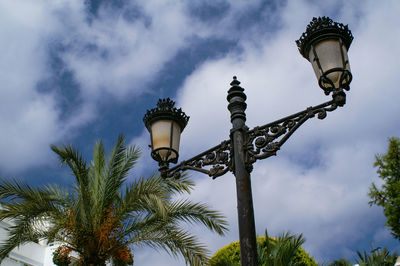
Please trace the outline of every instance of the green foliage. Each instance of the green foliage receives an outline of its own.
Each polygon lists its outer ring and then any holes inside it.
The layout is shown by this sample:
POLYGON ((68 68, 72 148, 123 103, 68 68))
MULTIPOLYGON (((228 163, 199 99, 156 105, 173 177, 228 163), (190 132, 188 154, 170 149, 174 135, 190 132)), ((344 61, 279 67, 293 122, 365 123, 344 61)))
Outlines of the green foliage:
POLYGON ((383 185, 379 189, 373 182, 368 195, 371 198, 370 205, 375 205, 382 206, 384 210, 384 213, 387 219, 386 225, 390 228, 392 234, 396 239, 400 240, 400 140, 393 137, 389 139, 389 145, 387 153, 382 155, 375 155, 376 160, 373 166, 378 167, 377 173, 383 181, 383 185))
POLYGON ((240 245, 239 241, 235 241, 237 242, 233 242, 217 251, 210 260, 209 263, 210 266, 226 266, 231 265, 236 266, 240 266, 240 245))
POLYGON ((391 254, 385 247, 384 249, 380 249, 372 252, 369 254, 366 252, 362 253, 358 251, 357 252, 359 258, 355 261, 361 266, 393 266, 396 261, 397 257, 397 253, 391 254))
POLYGON ((59 266, 67 266, 71 263, 71 259, 69 255, 70 251, 62 247, 58 247, 53 253, 53 263, 59 266))
MULTIPOLYGON (((307 254, 301 246, 304 242, 302 235, 296 236, 288 233, 282 234, 275 238, 269 237, 266 230, 265 235, 257 238, 257 244, 259 265, 284 266, 296 265, 297 266, 318 266, 314 259, 307 254)), ((240 245, 239 241, 235 241, 217 251, 209 261, 209 266, 240 266, 240 245)))
MULTIPOLYGON (((390 254, 390 253, 386 248, 382 249, 378 249, 374 250, 370 253, 357 251, 358 258, 356 259, 356 263, 360 266, 393 266, 398 256, 396 253, 390 254)), ((343 258, 341 258, 341 259, 333 261, 333 262, 328 265, 330 266, 350 266, 354 265, 354 264, 347 260, 343 258)))
POLYGON ((317 263, 312 256, 310 256, 301 246, 298 251, 295 253, 294 258, 294 264, 292 265, 307 266, 317 266, 317 263))
POLYGON ((36 188, 17 180, 0 179, 0 201, 4 207, 0 212, 0 220, 11 219, 16 223, 9 230, 9 239, 0 246, 0 259, 5 258, 10 251, 19 245, 41 239, 51 243, 62 243, 60 247, 54 254, 54 258, 58 265, 65 265, 69 259, 69 253, 73 252, 79 255, 78 265, 105 265, 106 260, 112 260, 114 265, 132 265, 133 261, 132 247, 145 245, 165 250, 174 256, 182 255, 188 265, 203 265, 208 259, 208 251, 195 237, 180 227, 184 223, 199 223, 222 236, 227 229, 227 223, 222 215, 201 203, 194 203, 188 200, 176 200, 172 198, 177 194, 191 193, 194 183, 185 176, 177 180, 164 179, 157 175, 153 175, 147 178, 139 178, 129 184, 126 180, 129 172, 135 164, 140 154, 135 147, 124 146, 124 138, 120 136, 110 155, 106 156, 102 141, 95 144, 93 162, 88 164, 72 146, 50 147, 58 156, 62 164, 68 165, 75 178, 75 184, 72 190, 53 185, 36 188))
POLYGON ((333 261, 333 262, 328 265, 330 266, 353 266, 354 264, 347 260, 348 259, 342 258, 341 259, 333 261))

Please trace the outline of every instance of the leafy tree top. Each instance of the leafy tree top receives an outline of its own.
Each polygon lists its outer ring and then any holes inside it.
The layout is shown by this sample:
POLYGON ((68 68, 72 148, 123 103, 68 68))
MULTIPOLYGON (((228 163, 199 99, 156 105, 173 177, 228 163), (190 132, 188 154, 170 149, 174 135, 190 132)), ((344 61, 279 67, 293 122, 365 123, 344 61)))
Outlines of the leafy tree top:
MULTIPOLYGON (((290 265, 303 266, 317 266, 316 262, 312 257, 307 254, 301 246, 304 242, 302 235, 297 236, 287 233, 279 235, 277 238, 269 237, 267 231, 266 231, 264 236, 257 237, 258 255, 259 265, 290 266, 290 265)), ((209 263, 210 266, 240 266, 240 241, 235 241, 225 246, 216 252, 210 260, 209 263)))
MULTIPOLYGON (((362 254, 360 251, 357 251, 358 258, 354 261, 360 266, 392 266, 395 264, 397 257, 397 253, 390 254, 390 253, 386 248, 380 249, 382 248, 378 248, 368 253, 365 250, 362 254)), ((329 266, 353 266, 354 264, 348 260, 344 258, 341 258, 330 263, 329 266)))
POLYGON ((376 184, 372 183, 368 194, 370 198, 369 205, 375 205, 382 206, 384 210, 384 213, 387 219, 386 224, 390 229, 392 234, 396 239, 400 240, 400 139, 393 137, 390 138, 387 153, 383 154, 379 154, 375 156, 375 161, 374 166, 377 167, 377 173, 379 178, 383 180, 383 183, 379 189, 376 184))

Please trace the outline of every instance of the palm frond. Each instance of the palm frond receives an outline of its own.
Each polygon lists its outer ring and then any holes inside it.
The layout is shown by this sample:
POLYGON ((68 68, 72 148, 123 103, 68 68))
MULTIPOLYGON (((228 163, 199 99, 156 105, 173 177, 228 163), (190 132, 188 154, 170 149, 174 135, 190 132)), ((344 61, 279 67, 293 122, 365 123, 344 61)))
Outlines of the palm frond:
POLYGON ((179 200, 171 203, 168 210, 168 216, 175 221, 173 222, 183 221, 191 223, 200 223, 204 224, 207 228, 216 232, 221 235, 224 235, 227 230, 228 232, 228 224, 225 220, 223 215, 219 212, 211 209, 207 204, 201 203, 194 203, 188 200, 179 200))
POLYGON ((341 259, 335 260, 328 265, 331 266, 353 266, 354 264, 347 260, 348 259, 342 258, 341 259))
POLYGON ((163 179, 158 175, 153 175, 148 178, 140 178, 134 181, 126 187, 124 195, 120 194, 120 197, 124 199, 117 211, 117 217, 124 217, 130 213, 140 211, 153 213, 156 212, 163 214, 165 214, 165 208, 164 204, 171 196, 171 194, 167 187, 163 186, 163 179))
POLYGON ((179 179, 163 179, 164 183, 168 190, 171 194, 176 194, 174 193, 182 194, 186 193, 190 194, 193 189, 195 185, 194 180, 190 179, 187 173, 183 173, 179 179))
POLYGON ((47 216, 51 213, 58 212, 58 206, 61 205, 66 204, 64 200, 65 192, 64 193, 56 189, 56 187, 49 186, 42 188, 33 188, 26 184, 20 181, 3 179, 4 180, 0 180, 0 193, 2 198, 8 197, 8 201, 0 211, 0 219, 10 219, 17 218, 21 216, 29 217, 42 216, 47 216))
POLYGON ((76 149, 75 149, 71 146, 61 145, 63 146, 58 147, 54 145, 51 145, 51 148, 59 157, 62 166, 66 162, 73 172, 78 184, 83 187, 87 187, 88 183, 88 179, 87 172, 88 171, 85 160, 83 158, 76 149))
POLYGON ((106 174, 105 170, 106 166, 106 160, 103 142, 101 141, 97 141, 94 148, 93 162, 89 166, 88 172, 89 180, 90 192, 93 203, 93 208, 95 209, 94 214, 100 208, 101 208, 103 204, 103 200, 102 196, 104 193, 104 189, 106 178, 106 174))
POLYGON ((161 178, 157 173, 147 178, 140 178, 125 186, 128 174, 137 161, 140 151, 134 146, 128 147, 124 144, 125 138, 121 135, 112 150, 110 156, 106 156, 103 142, 99 141, 95 145, 92 162, 88 165, 77 150, 70 146, 51 146, 52 150, 57 154, 62 164, 67 164, 75 176, 75 183, 72 190, 64 189, 56 185, 48 185, 40 188, 32 187, 21 181, 4 179, 0 180, 0 202, 4 202, 4 208, 0 210, 0 220, 11 219, 16 223, 10 228, 9 239, 0 246, 0 261, 14 248, 24 243, 44 239, 49 243, 60 242, 63 248, 77 252, 83 263, 101 264, 110 259, 118 262, 127 261, 117 257, 122 254, 127 258, 129 245, 148 245, 155 248, 162 248, 174 256, 183 256, 190 265, 203 265, 208 258, 208 251, 195 237, 180 227, 182 223, 200 224, 222 235, 227 231, 227 224, 222 214, 213 210, 206 204, 194 203, 188 200, 173 200, 176 194, 190 193, 195 183, 184 174, 179 180, 161 178))
POLYGON ((23 182, 21 182, 15 179, 3 179, 1 180, 0 181, 0 200, 23 200, 27 201, 38 200, 42 200, 45 195, 41 189, 35 189, 23 182))
POLYGON ((89 223, 90 212, 90 206, 92 206, 91 198, 89 194, 89 185, 88 168, 86 162, 76 149, 71 146, 62 145, 58 147, 54 145, 51 145, 51 149, 58 155, 62 165, 66 162, 73 172, 77 182, 76 191, 80 199, 78 199, 81 204, 78 205, 77 215, 80 220, 87 225, 91 224, 89 223))
POLYGON ((295 265, 295 255, 301 247, 305 240, 301 234, 297 236, 289 233, 290 232, 283 233, 275 239, 271 239, 268 234, 268 230, 265 230, 265 236, 266 240, 262 247, 260 247, 258 251, 259 257, 259 264, 262 265, 288 266, 295 265))
POLYGON ((133 239, 129 243, 137 245, 145 245, 149 246, 153 248, 162 248, 171 255, 175 257, 181 254, 184 258, 187 264, 192 265, 204 265, 209 258, 209 250, 203 245, 198 242, 197 238, 187 232, 172 225, 164 226, 163 230, 142 231, 133 239))
POLYGON ((33 218, 29 216, 19 216, 13 219, 13 225, 6 229, 8 232, 8 239, 0 245, 0 261, 6 257, 14 248, 29 242, 38 242, 38 240, 46 236, 45 226, 45 222, 41 219, 36 217, 33 218))
POLYGON ((376 250, 375 250, 368 254, 365 250, 362 254, 360 251, 357 251, 358 259, 356 259, 356 262, 361 266, 392 266, 396 260, 397 256, 397 254, 396 253, 392 254, 385 248, 381 249, 380 248, 376 250))
POLYGON ((119 192, 124 181, 125 181, 129 171, 130 171, 136 162, 140 155, 140 151, 134 146, 128 148, 123 144, 124 139, 121 135, 116 147, 115 152, 113 152, 114 156, 111 157, 112 161, 109 162, 108 176, 105 185, 103 199, 104 197, 103 208, 108 208, 115 200, 119 198, 119 192))

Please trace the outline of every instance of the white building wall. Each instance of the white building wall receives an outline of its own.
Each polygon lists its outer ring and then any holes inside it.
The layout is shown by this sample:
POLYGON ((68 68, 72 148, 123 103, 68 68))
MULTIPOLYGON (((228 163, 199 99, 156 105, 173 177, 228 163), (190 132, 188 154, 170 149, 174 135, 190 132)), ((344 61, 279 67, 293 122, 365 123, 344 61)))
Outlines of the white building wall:
MULTIPOLYGON (((3 266, 25 265, 40 266, 55 266, 52 261, 52 253, 54 250, 54 248, 48 246, 44 243, 27 243, 29 244, 22 245, 18 248, 16 248, 9 254, 9 258, 4 259, 0 265, 3 266)), ((0 222, 0 243, 6 241, 8 238, 8 231, 6 230, 11 224, 11 222, 5 220, 0 222)))
MULTIPOLYGON (((4 259, 0 264, 0 266, 57 266, 52 262, 53 255, 52 255, 59 245, 52 245, 48 246, 43 240, 38 243, 34 243, 32 242, 21 246, 12 250, 7 258, 4 259)), ((0 244, 8 239, 8 232, 6 229, 12 225, 12 222, 8 220, 0 221, 0 244)), ((71 253, 72 257, 76 259, 78 257, 77 254, 71 253)), ((110 266, 113 265, 108 261, 105 265, 110 266)))

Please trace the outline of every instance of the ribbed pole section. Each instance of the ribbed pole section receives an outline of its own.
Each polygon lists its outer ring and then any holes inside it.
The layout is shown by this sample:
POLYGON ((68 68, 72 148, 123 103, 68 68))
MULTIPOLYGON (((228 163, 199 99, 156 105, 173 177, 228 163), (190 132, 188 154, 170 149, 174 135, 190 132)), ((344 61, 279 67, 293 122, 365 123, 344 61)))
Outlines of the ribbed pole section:
POLYGON ((239 86, 240 82, 234 77, 230 85, 233 86, 229 89, 227 99, 229 103, 228 108, 231 114, 231 121, 232 125, 231 134, 231 139, 233 147, 233 171, 236 179, 237 197, 237 204, 240 242, 241 262, 241 266, 257 266, 257 255, 256 236, 252 195, 250 175, 246 168, 245 161, 246 156, 244 147, 247 136, 247 128, 245 124, 246 119, 245 110, 247 106, 245 102, 246 98, 243 88, 239 86))

